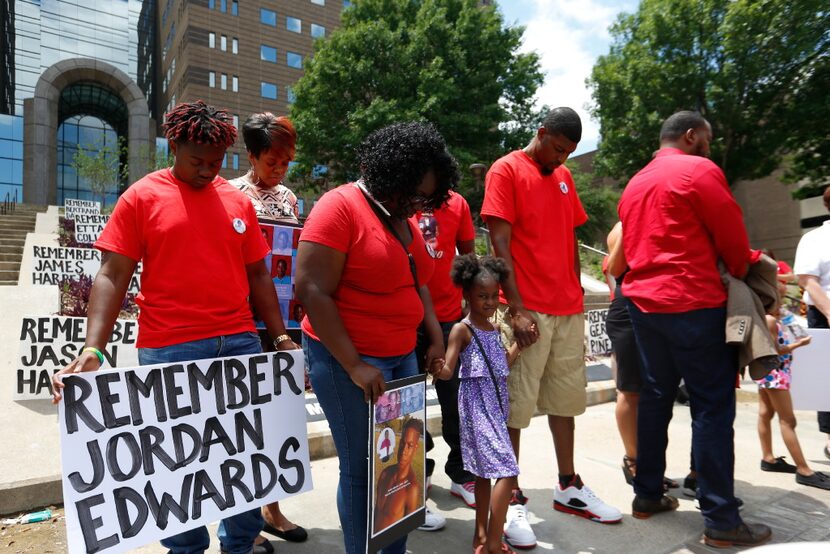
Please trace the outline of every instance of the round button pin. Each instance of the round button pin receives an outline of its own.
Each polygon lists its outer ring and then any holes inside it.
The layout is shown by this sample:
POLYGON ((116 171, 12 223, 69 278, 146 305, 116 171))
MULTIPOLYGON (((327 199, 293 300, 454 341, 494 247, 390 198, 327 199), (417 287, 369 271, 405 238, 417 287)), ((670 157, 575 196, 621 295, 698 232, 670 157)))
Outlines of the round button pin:
POLYGON ((233 223, 233 227, 236 232, 240 234, 244 233, 246 229, 246 225, 244 221, 242 219, 238 218, 234 218, 233 223))

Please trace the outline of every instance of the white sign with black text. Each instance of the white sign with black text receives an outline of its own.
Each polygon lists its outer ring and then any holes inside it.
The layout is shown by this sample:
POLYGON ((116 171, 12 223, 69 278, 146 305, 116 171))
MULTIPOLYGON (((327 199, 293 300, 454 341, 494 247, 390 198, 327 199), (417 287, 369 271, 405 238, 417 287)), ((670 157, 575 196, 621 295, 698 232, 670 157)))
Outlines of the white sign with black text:
POLYGON ((601 356, 610 354, 613 349, 611 342, 606 331, 606 321, 608 313, 608 309, 600 309, 598 310, 590 310, 586 312, 587 324, 587 330, 588 354, 594 356, 601 356))

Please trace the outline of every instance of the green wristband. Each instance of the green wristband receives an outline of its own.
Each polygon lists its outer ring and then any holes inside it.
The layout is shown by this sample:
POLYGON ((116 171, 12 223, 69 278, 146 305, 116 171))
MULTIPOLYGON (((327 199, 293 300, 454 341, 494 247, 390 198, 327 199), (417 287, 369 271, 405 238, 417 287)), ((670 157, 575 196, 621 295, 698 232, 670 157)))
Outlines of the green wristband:
POLYGON ((101 351, 98 349, 94 347, 87 347, 83 348, 82 353, 88 352, 92 352, 95 353, 99 360, 101 367, 104 363, 104 357, 101 351))

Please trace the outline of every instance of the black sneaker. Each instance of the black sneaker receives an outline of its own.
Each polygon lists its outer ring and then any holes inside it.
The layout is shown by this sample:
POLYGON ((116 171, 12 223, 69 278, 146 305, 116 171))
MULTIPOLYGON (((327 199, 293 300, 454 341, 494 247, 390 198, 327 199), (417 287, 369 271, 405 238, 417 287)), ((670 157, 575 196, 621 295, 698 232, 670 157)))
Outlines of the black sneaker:
POLYGON ((697 482, 696 477, 690 476, 692 475, 687 475, 684 479, 682 489, 684 495, 692 498, 696 498, 697 494, 697 482))
POLYGON ((510 501, 510 505, 526 505, 529 499, 524 495, 522 489, 513 489, 512 494, 510 501))
POLYGON ((704 541, 707 546, 718 548, 729 548, 735 546, 756 546, 766 542, 772 537, 772 531, 768 526, 761 524, 752 524, 742 523, 737 527, 727 531, 706 528, 704 534, 704 541))
POLYGON ((650 500, 636 495, 632 505, 632 516, 638 519, 646 519, 657 513, 676 510, 679 504, 678 500, 671 496, 665 495, 657 500, 650 500))
POLYGON ((775 462, 768 462, 764 460, 761 460, 760 468, 762 471, 795 474, 797 469, 795 465, 790 464, 785 461, 785 456, 775 458, 775 462))
POLYGON ((824 450, 824 454, 826 458, 830 459, 830 447, 826 446, 825 446, 824 450))
POLYGON ((818 471, 809 476, 806 476, 796 473, 796 482, 806 486, 810 486, 826 490, 830 490, 830 476, 824 473, 818 471))

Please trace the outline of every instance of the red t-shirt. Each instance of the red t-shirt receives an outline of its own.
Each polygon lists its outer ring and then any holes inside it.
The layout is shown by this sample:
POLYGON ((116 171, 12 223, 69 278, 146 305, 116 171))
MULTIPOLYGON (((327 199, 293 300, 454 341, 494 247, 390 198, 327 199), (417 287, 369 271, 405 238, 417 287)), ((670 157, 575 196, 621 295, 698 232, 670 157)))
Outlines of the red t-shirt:
POLYGON ((621 198, 618 209, 623 229, 624 252, 629 268, 623 283, 623 293, 645 312, 674 313, 725 306, 727 295, 717 267, 718 259, 722 259, 731 275, 740 276, 746 263, 750 263, 750 250, 741 210, 731 193, 723 172, 709 159, 684 153, 675 148, 662 148, 650 163, 630 180, 621 198))
POLYGON ((431 295, 438 322, 450 322, 459 320, 461 316, 462 291, 451 282, 450 273, 458 242, 475 240, 475 231, 468 203, 461 195, 451 191, 447 205, 430 213, 419 212, 411 219, 420 229, 426 244, 431 248, 435 269, 432 277, 427 284, 431 295))
MULTIPOLYGON (((399 356, 410 353, 415 347, 417 329, 424 315, 422 302, 415 288, 408 258, 401 245, 374 213, 360 189, 355 184, 346 184, 324 194, 310 212, 300 236, 300 241, 314 242, 345 253, 346 257, 339 284, 333 295, 334 300, 349 337, 360 354, 379 357, 399 356)), ((433 263, 417 226, 409 222, 413 239, 408 248, 415 258, 419 284, 427 283, 433 273, 433 263)), ((318 339, 307 315, 302 322, 301 329, 313 338, 318 339)))
POLYGON ((140 308, 137 346, 155 348, 206 338, 255 330, 248 302, 249 286, 245 265, 264 259, 269 249, 263 238, 250 200, 220 176, 201 191, 175 178, 169 168, 147 175, 128 188, 120 198, 95 247, 101 250, 121 254, 143 263, 140 293, 136 299, 140 308))
MULTIPOLYGON (((544 176, 533 159, 522 150, 517 150, 497 160, 487 173, 485 195, 481 213, 483 218, 496 217, 504 220, 512 225, 510 248, 518 291, 526 308, 550 315, 568 315, 580 313, 584 310, 582 288, 574 268, 575 228, 587 222, 587 216, 578 197, 570 171, 562 164, 550 175, 544 176)), ((506 302, 502 294, 501 301, 506 302)))

